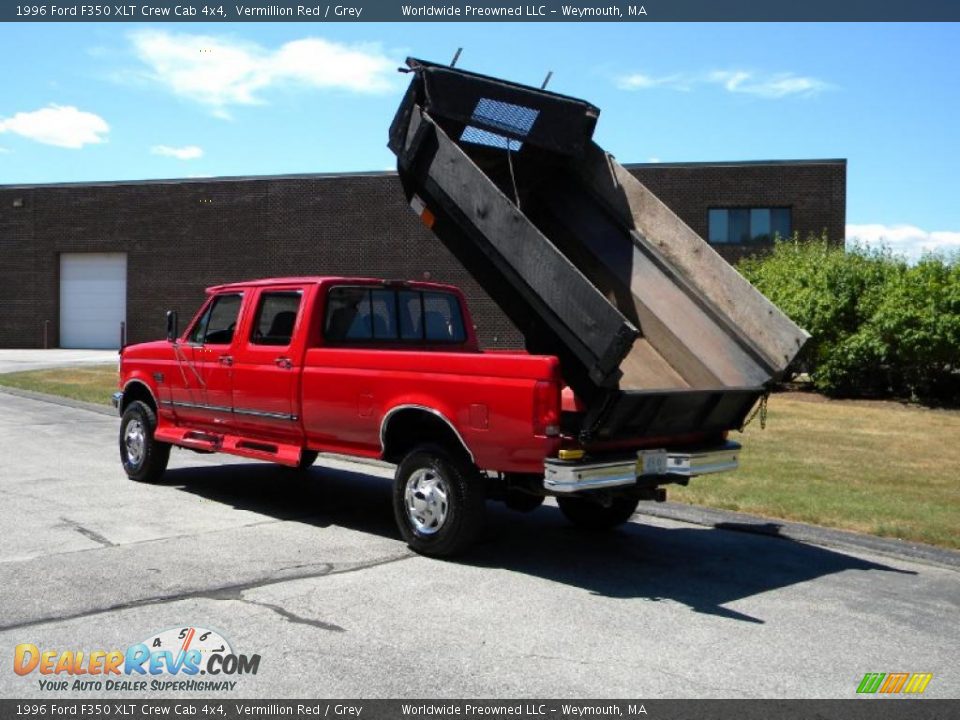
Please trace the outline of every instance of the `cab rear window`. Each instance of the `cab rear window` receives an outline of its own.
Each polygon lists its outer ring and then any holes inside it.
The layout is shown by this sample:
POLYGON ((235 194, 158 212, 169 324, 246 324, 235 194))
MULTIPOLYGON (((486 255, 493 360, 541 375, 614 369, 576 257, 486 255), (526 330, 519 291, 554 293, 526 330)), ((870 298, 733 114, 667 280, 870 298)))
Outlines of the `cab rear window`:
POLYGON ((450 293, 401 289, 339 286, 329 291, 324 327, 324 337, 330 343, 372 343, 393 342, 399 344, 462 344, 466 338, 458 299, 450 293))

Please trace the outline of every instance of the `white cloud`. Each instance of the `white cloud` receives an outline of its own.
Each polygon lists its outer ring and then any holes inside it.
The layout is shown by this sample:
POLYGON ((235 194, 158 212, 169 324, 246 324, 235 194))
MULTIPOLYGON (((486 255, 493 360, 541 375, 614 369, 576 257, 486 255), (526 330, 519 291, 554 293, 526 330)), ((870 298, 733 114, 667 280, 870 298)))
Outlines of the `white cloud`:
POLYGON ((830 87, 827 83, 816 78, 796 75, 792 73, 781 73, 763 76, 758 76, 754 73, 743 71, 713 71, 708 76, 708 81, 722 85, 728 92, 749 94, 769 98, 779 98, 791 95, 810 96, 818 93, 830 87))
POLYGON ((648 158, 647 162, 650 163, 660 163, 661 159, 657 156, 653 156, 648 158))
POLYGON ((7 148, 0 146, 0 154, 9 154, 11 151, 7 148))
POLYGON ((209 107, 216 116, 229 117, 228 106, 263 104, 263 90, 278 86, 300 86, 318 89, 335 89, 361 93, 376 93, 392 89, 397 62, 384 54, 377 44, 348 45, 317 38, 307 38, 288 42, 273 50, 255 43, 219 36, 176 34, 163 31, 140 31, 130 35, 137 57, 148 67, 147 76, 177 95, 209 107))
POLYGON ((911 225, 855 224, 847 224, 846 229, 846 238, 848 242, 856 241, 872 247, 888 246, 896 253, 904 255, 910 260, 917 260, 926 251, 947 253, 960 252, 960 232, 950 231, 927 231, 911 225))
POLYGON ((95 114, 79 110, 75 107, 52 105, 32 112, 20 112, 8 118, 0 118, 0 133, 11 132, 41 143, 67 148, 77 149, 89 144, 97 144, 105 141, 105 136, 109 131, 109 126, 104 119, 95 114))
POLYGON ((203 151, 200 147, 192 145, 181 147, 173 147, 165 145, 157 145, 150 148, 150 153, 167 157, 172 157, 181 160, 189 160, 199 158, 203 156, 203 151))
POLYGON ((829 83, 813 77, 802 76, 791 73, 760 74, 744 70, 713 70, 705 73, 677 73, 658 77, 640 73, 630 74, 617 78, 616 83, 620 89, 633 90, 664 88, 679 91, 689 91, 697 86, 708 85, 720 86, 728 92, 746 94, 767 98, 780 98, 790 96, 810 97, 831 87, 829 83))
POLYGON ((621 89, 628 90, 649 89, 659 87, 664 87, 676 90, 686 91, 691 89, 690 77, 682 74, 676 74, 658 77, 652 76, 642 73, 635 73, 630 75, 622 76, 616 80, 617 86, 621 89))

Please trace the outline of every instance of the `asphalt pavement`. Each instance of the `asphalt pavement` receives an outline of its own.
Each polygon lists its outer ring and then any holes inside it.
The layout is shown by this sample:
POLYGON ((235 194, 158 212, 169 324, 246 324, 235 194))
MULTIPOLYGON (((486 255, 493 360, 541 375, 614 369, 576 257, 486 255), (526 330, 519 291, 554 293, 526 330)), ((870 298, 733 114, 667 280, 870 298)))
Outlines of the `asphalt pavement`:
MULTIPOLYGON (((214 629, 238 653, 261 655, 257 674, 232 675, 233 691, 181 693, 182 697, 636 697, 852 697, 866 672, 933 672, 926 697, 960 697, 956 655, 960 642, 960 575, 955 567, 863 549, 833 546, 643 515, 616 532, 597 537, 570 528, 553 505, 523 516, 491 503, 487 531, 473 555, 454 562, 417 557, 400 541, 391 516, 389 470, 338 463, 315 467, 305 478, 270 465, 175 450, 164 483, 144 486, 127 480, 118 463, 116 417, 0 392, 0 698, 158 697, 150 691, 41 690, 39 671, 21 676, 10 670, 16 645, 30 643, 42 650, 121 650, 170 628, 214 629)), ((83 677, 60 673, 71 683, 83 677)))

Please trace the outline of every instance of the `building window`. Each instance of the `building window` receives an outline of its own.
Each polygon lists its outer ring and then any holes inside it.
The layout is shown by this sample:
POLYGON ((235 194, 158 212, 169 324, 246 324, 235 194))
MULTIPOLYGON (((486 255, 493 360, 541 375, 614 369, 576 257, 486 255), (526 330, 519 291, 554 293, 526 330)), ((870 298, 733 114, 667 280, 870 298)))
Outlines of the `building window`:
POLYGON ((709 208, 708 213, 708 239, 711 244, 745 244, 771 242, 776 237, 786 238, 792 235, 791 209, 787 207, 780 208, 709 208))

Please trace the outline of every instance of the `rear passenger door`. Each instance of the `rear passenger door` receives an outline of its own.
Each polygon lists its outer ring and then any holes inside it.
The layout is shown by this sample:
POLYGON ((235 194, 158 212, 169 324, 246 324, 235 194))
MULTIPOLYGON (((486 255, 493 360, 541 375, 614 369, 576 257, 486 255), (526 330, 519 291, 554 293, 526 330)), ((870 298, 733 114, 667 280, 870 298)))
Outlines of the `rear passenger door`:
POLYGON ((235 427, 238 433, 272 438, 280 441, 299 442, 302 434, 298 408, 299 381, 307 329, 300 327, 304 311, 305 288, 300 286, 260 288, 254 300, 253 319, 246 334, 238 343, 234 366, 233 401, 235 427))

